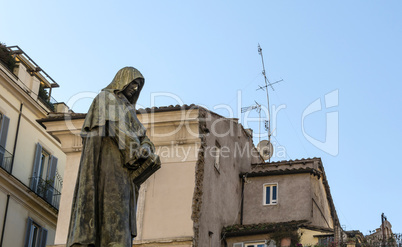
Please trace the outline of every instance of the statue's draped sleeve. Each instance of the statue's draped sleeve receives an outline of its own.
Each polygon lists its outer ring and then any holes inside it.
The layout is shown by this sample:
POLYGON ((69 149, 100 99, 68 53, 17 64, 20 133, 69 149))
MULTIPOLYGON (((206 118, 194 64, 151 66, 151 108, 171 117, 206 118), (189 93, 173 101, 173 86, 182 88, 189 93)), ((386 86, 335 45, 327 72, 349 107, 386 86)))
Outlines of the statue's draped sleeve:
POLYGON ((81 134, 83 141, 83 146, 78 175, 74 195, 67 243, 68 247, 76 245, 83 246, 109 246, 112 242, 117 246, 131 246, 131 239, 137 235, 135 210, 139 186, 160 167, 159 157, 154 153, 155 147, 146 135, 146 130, 137 118, 135 105, 144 82, 143 77, 139 71, 131 67, 126 67, 119 71, 112 82, 96 96, 91 105, 83 124, 81 134), (140 160, 138 169, 130 169, 126 166, 134 162, 132 158, 132 150, 138 149, 144 146, 149 146, 152 152, 153 159, 140 160), (135 80, 139 84, 138 91, 128 100, 123 94, 125 87, 135 80))
POLYGON ((140 148, 141 146, 148 145, 153 153, 155 149, 154 145, 146 135, 146 130, 137 118, 134 107, 120 94, 117 95, 110 90, 104 90, 95 98, 88 112, 82 128, 82 137, 85 139, 93 135, 110 136, 115 140, 119 147, 122 157, 126 164, 132 165, 133 160, 131 159, 133 150, 140 148))

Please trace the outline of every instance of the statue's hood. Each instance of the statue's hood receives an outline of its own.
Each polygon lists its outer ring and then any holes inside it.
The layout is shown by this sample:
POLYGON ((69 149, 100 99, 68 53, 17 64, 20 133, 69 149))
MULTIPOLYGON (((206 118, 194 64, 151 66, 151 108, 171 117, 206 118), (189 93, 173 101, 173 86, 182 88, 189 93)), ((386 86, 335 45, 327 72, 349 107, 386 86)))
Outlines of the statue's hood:
POLYGON ((102 90, 107 91, 111 91, 115 93, 121 92, 134 80, 139 78, 143 79, 134 95, 129 99, 128 99, 133 105, 137 102, 139 95, 144 85, 145 80, 142 74, 136 68, 132 67, 124 67, 118 71, 112 82, 105 88, 102 90))

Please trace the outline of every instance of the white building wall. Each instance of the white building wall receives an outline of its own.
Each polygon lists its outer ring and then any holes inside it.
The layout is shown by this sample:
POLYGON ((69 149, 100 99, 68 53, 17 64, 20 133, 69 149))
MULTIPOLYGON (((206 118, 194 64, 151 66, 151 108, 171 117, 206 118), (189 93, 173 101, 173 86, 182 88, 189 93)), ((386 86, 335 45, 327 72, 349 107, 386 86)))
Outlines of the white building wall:
POLYGON ((14 163, 11 175, 0 167, 0 233, 2 229, 6 209, 7 195, 10 195, 3 240, 3 247, 23 247, 24 243, 28 217, 31 218, 42 227, 48 229, 47 240, 47 244, 50 245, 54 243, 57 218, 57 210, 36 194, 30 190, 29 185, 33 167, 35 149, 38 142, 52 155, 58 158, 57 167, 58 173, 63 176, 66 157, 62 150, 59 142, 49 134, 46 131, 36 120, 47 116, 49 109, 44 108, 42 104, 37 102, 37 96, 40 82, 37 78, 32 76, 26 71, 26 67, 21 64, 18 70, 18 77, 14 76, 7 68, 0 64, 0 112, 10 119, 5 149, 12 154, 16 142, 16 149, 14 153, 14 163), (16 141, 16 136, 21 103, 23 104, 20 121, 18 137, 16 141))

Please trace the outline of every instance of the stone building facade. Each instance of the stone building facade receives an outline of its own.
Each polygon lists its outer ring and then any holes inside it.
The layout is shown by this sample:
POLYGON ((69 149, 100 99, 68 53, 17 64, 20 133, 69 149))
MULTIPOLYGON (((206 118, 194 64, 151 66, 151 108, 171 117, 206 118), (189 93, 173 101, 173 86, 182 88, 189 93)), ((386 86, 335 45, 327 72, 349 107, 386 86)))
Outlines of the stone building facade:
MULTIPOLYGON (((254 148, 251 137, 235 119, 229 119, 195 105, 188 106, 184 105, 146 109, 138 111, 138 118, 147 129, 147 134, 154 144, 162 162, 162 167, 141 186, 137 209, 137 216, 138 236, 134 239, 133 246, 219 246, 221 242, 221 231, 224 226, 238 222, 240 217, 241 185, 239 174, 250 170, 251 163, 263 162, 254 148)), ((77 175, 81 150, 81 138, 79 134, 86 114, 56 114, 40 121, 46 128, 49 133, 60 140, 62 149, 66 154, 67 158, 61 202, 59 219, 57 225, 55 244, 63 246, 67 237, 71 206, 75 182, 77 175)))
MULTIPOLYGON (((251 247, 288 245, 299 243, 306 245, 331 244, 339 245, 342 241, 341 229, 322 162, 320 158, 265 163, 254 148, 250 134, 234 119, 229 119, 195 105, 184 105, 138 110, 138 117, 147 129, 147 134, 155 145, 163 166, 141 186, 137 210, 138 237, 133 240, 133 246, 216 246, 251 247)), ((63 151, 67 154, 67 163, 65 171, 65 185, 62 192, 61 204, 55 243, 61 246, 65 244, 75 181, 77 174, 81 150, 81 139, 79 133, 86 114, 56 114, 40 121, 46 128, 48 132, 61 141, 63 151)))
POLYGON ((0 246, 8 247, 21 246, 38 246, 43 247, 54 243, 59 205, 61 194, 62 179, 66 157, 62 150, 59 141, 46 132, 45 128, 35 120, 47 117, 51 113, 63 108, 63 104, 56 104, 50 96, 51 88, 59 87, 30 57, 17 46, 9 47, 1 45, 2 59, 0 63, 0 207, 0 246), (7 64, 4 57, 9 58, 17 64, 7 64))
POLYGON ((222 237, 225 241, 226 245, 235 247, 262 246, 273 244, 285 246, 292 244, 314 245, 319 244, 325 246, 329 244, 339 245, 342 241, 341 229, 322 162, 320 158, 295 160, 256 164, 251 164, 251 170, 241 174, 243 186, 243 198, 240 224, 235 224, 224 228, 222 237))

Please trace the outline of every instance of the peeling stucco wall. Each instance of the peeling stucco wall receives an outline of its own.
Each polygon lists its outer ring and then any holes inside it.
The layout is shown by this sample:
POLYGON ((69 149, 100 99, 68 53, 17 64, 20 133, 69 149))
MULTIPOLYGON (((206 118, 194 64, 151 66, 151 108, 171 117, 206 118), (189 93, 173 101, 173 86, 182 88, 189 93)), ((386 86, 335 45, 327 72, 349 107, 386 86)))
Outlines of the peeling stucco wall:
POLYGON ((193 213, 192 218, 194 222, 194 246, 220 246, 221 242, 221 230, 223 226, 239 223, 240 219, 241 199, 241 181, 239 175, 242 172, 249 171, 252 162, 261 162, 259 155, 255 156, 253 143, 251 138, 244 130, 237 120, 224 118, 216 114, 209 111, 200 109, 199 126, 200 137, 202 141, 199 157, 196 168, 196 186, 194 191, 193 204, 193 213), (216 146, 220 146, 219 165, 218 169, 215 165, 216 159, 216 146))
POLYGON ((244 205, 244 224, 254 224, 270 222, 283 222, 295 220, 309 220, 310 218, 311 205, 310 190, 310 173, 303 173, 301 174, 295 174, 255 177, 247 178, 245 186, 244 205), (274 205, 263 205, 264 185, 267 183, 273 183, 278 184, 278 203, 274 205))
POLYGON ((201 213, 202 199, 203 191, 202 189, 204 177, 204 166, 205 162, 204 157, 204 153, 206 142, 206 134, 208 133, 208 129, 206 127, 205 117, 206 113, 204 109, 199 109, 199 133, 201 141, 200 148, 198 154, 198 159, 196 164, 195 173, 195 185, 193 197, 192 209, 192 213, 191 218, 193 221, 193 231, 194 229, 193 246, 197 246, 198 239, 199 235, 199 228, 200 224, 199 224, 201 213))
POLYGON ((323 180, 322 176, 320 177, 315 176, 311 176, 312 204, 312 225, 327 228, 333 228, 334 224, 333 225, 333 220, 331 214, 331 209, 327 198, 327 194, 322 180, 323 180))

